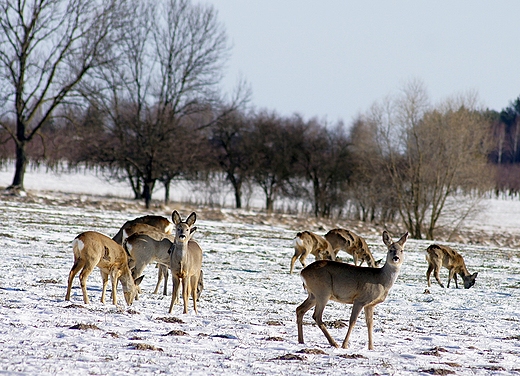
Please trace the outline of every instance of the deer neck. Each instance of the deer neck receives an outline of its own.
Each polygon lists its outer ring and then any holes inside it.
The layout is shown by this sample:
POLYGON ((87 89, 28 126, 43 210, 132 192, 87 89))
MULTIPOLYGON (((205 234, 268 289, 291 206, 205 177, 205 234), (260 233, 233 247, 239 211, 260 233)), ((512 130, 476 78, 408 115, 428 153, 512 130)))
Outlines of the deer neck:
POLYGON ((188 244, 189 240, 183 241, 176 240, 175 243, 175 252, 181 257, 178 257, 182 260, 186 260, 187 259, 188 251, 188 244))
POLYGON ((393 285, 397 278, 400 270, 400 266, 398 266, 391 264, 387 262, 381 269, 381 274, 383 277, 383 284, 389 288, 393 285))

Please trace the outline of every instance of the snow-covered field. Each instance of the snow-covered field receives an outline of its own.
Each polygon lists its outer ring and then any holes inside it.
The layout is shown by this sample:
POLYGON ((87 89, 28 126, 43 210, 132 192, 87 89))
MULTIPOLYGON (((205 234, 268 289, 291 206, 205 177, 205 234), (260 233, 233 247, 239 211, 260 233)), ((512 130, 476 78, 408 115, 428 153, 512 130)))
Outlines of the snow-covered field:
MULTIPOLYGON (((306 297, 298 273, 288 274, 293 237, 301 228, 209 220, 199 216, 195 237, 204 251, 203 267, 205 287, 199 303, 199 315, 194 314, 190 303, 190 313, 184 316, 180 304, 168 315, 170 296, 153 295, 157 271, 152 264, 147 268, 140 299, 127 308, 119 290, 120 306, 100 303, 101 279, 97 270, 91 274, 87 285, 92 303, 84 306, 77 277, 70 302, 64 301, 68 273, 72 265, 71 241, 80 231, 95 230, 112 236, 126 220, 145 214, 142 210, 115 210, 63 205, 49 193, 33 191, 42 200, 22 201, 0 196, 0 247, 3 256, 0 277, 0 374, 54 375, 163 374, 239 375, 266 374, 334 374, 383 375, 448 374, 473 375, 520 374, 520 251, 498 246, 449 244, 463 254, 470 272, 479 271, 476 285, 470 289, 443 289, 435 283, 426 294, 424 253, 430 242, 409 240, 405 246, 406 258, 399 277, 385 302, 375 308, 375 350, 367 351, 367 334, 363 313, 359 318, 348 350, 331 348, 322 333, 313 323, 311 310, 305 317, 304 333, 306 344, 298 344, 294 310, 306 297)), ((496 225, 501 231, 517 231, 520 215, 517 202, 495 202, 475 223, 489 229, 496 225)), ((330 302, 323 316, 337 342, 344 339, 351 306, 330 302)), ((82 188, 106 194, 107 184, 92 178, 58 183, 62 187, 70 184, 70 192, 81 192, 82 188)), ((385 249, 380 236, 367 229, 367 240, 377 260, 384 257, 385 249)), ((36 182, 28 176, 27 187, 34 190, 52 183, 53 176, 40 175, 36 182)), ((175 205, 148 213, 169 216, 175 205)), ((0 174, 0 187, 8 185, 11 178, 0 174)), ((445 282, 448 273, 444 268, 441 277, 445 282)))

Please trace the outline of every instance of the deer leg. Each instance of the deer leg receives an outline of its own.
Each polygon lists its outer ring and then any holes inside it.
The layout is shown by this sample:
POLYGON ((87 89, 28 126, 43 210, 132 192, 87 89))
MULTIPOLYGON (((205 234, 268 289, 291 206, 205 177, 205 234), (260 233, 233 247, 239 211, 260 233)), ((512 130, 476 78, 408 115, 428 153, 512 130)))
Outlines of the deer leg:
POLYGON ((89 304, 89 300, 87 292, 86 283, 88 277, 94 269, 94 265, 85 265, 85 266, 82 270, 79 277, 80 281, 80 285, 82 290, 84 302, 85 304, 89 304))
POLYGON ((322 322, 322 317, 324 309, 328 301, 318 300, 317 299, 313 317, 318 326, 322 331, 331 346, 338 347, 338 345, 336 342, 329 333, 323 321, 322 322))
POLYGON ((294 266, 296 261, 301 254, 302 253, 298 251, 300 250, 295 249, 295 252, 292 258, 291 257, 290 274, 294 273, 293 272, 294 266))
POLYGON ((298 333, 298 342, 302 344, 304 343, 303 332, 303 318, 306 312, 312 308, 317 304, 313 295, 309 294, 307 298, 301 305, 296 308, 296 314, 298 333))
POLYGON ((454 269, 450 269, 449 272, 447 286, 447 288, 449 288, 452 277, 453 279, 454 273, 451 271, 454 269))
MULTIPOLYGON (((108 282, 108 274, 101 271, 102 282, 102 286, 101 303, 105 304, 105 299, 108 282)), ((112 291, 111 296, 113 300, 113 296, 114 292, 112 291)), ((112 289, 113 291, 113 287, 112 285, 112 289)))
POLYGON ((306 259, 309 253, 305 251, 301 254, 299 259, 301 264, 302 264, 302 267, 305 268, 307 264, 306 263, 306 259))
MULTIPOLYGON (((440 279, 439 273, 440 269, 440 266, 436 265, 434 270, 434 274, 435 278, 439 284, 440 286, 444 288, 444 286, 440 279)), ((449 286, 449 279, 448 281, 448 288, 449 286)))
POLYGON ((160 270, 161 268, 163 273, 164 279, 164 284, 163 291, 163 295, 167 296, 167 283, 169 275, 169 271, 168 267, 164 265, 160 265, 160 270))
POLYGON ((198 313, 197 308, 197 293, 198 277, 200 276, 195 275, 190 278, 190 285, 191 295, 193 302, 194 309, 195 313, 198 313))
POLYGON ((429 264, 428 263, 428 268, 426 274, 427 282, 427 286, 430 287, 431 285, 430 277, 432 272, 434 268, 433 269, 433 265, 429 264))
POLYGON ((76 260, 78 261, 75 261, 71 270, 69 273, 67 290, 65 299, 66 301, 70 301, 71 290, 72 286, 73 280, 76 275, 81 269, 84 265, 80 260, 76 260))
POLYGON ((173 286, 171 303, 169 311, 169 313, 171 313, 173 309, 173 307, 177 299, 179 292, 180 279, 175 275, 172 272, 172 286, 173 286))
POLYGON ((183 307, 184 305, 183 313, 186 314, 188 313, 188 303, 190 292, 190 279, 189 277, 186 277, 182 278, 182 287, 183 307))
POLYGON ((161 266, 160 264, 157 264, 158 272, 158 276, 156 286, 153 292, 153 294, 157 294, 161 283, 163 280, 163 275, 162 271, 161 266))
POLYGON ((368 347, 369 351, 374 349, 373 342, 373 318, 374 306, 366 306, 364 307, 365 317, 368 333, 368 347))
POLYGON ((112 300, 114 305, 117 305, 117 292, 118 276, 118 271, 116 270, 112 270, 110 277, 112 285, 112 300))
POLYGON ((363 307, 363 305, 359 303, 355 302, 354 302, 349 322, 349 327, 347 331, 347 333, 342 345, 342 348, 346 349, 348 346, 349 339, 356 322, 359 315, 363 307))
POLYGON ((197 289, 196 287, 197 295, 197 301, 198 301, 202 292, 204 287, 203 278, 203 272, 201 269, 197 283, 197 289))
POLYGON ((455 282, 455 284, 457 289, 459 288, 458 285, 457 275, 454 271, 453 274, 450 270, 451 279, 452 277, 455 282))

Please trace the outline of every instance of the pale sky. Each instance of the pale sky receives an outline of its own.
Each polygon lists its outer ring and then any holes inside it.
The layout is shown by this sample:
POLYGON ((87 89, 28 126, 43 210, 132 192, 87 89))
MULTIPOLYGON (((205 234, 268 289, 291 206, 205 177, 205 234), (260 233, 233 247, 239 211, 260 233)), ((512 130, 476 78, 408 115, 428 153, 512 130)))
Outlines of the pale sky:
POLYGON ((477 92, 484 107, 500 111, 520 95, 520 0, 427 0, 353 0, 200 0, 214 6, 233 46, 224 81, 225 91, 230 91, 242 76, 252 87, 252 103, 255 107, 274 110, 285 117, 298 112, 307 119, 316 116, 334 122, 342 118, 348 125, 358 113, 367 111, 374 102, 397 93, 409 80, 418 79, 423 82, 433 103, 469 91, 477 92))

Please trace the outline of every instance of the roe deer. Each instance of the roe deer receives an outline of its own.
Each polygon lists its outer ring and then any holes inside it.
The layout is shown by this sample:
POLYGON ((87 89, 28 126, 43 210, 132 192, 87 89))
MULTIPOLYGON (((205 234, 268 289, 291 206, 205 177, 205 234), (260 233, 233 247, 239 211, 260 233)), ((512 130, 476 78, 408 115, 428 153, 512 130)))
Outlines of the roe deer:
MULTIPOLYGON (((159 266, 159 272, 156 290, 157 290, 164 276, 168 274, 168 269, 170 266, 170 252, 174 245, 174 236, 165 234, 152 230, 145 232, 140 232, 132 234, 124 240, 123 246, 131 259, 130 265, 133 278, 141 276, 146 266, 151 263, 156 262, 159 266), (166 272, 162 271, 166 268, 166 272)), ((197 288, 197 298, 201 294, 203 287, 203 277, 202 270, 197 288)), ((189 243, 197 243, 193 240, 190 240, 189 243)), ((166 296, 166 287, 163 292, 166 296)), ((167 279, 164 283, 167 284, 167 279)))
POLYGON ((324 309, 328 301, 332 300, 353 305, 346 336, 342 344, 342 348, 347 348, 350 336, 360 312, 364 308, 368 334, 368 349, 373 350, 373 317, 374 307, 385 300, 398 275, 401 266, 404 260, 404 245, 408 237, 407 232, 396 242, 392 242, 388 232, 383 231, 383 241, 388 248, 385 266, 381 268, 361 267, 339 262, 324 260, 314 262, 301 271, 301 277, 308 294, 307 298, 296 310, 296 314, 298 333, 298 343, 304 343, 303 332, 303 315, 313 307, 315 307, 313 318, 331 345, 337 347, 338 345, 328 332, 322 319, 324 309))
MULTIPOLYGON (((146 215, 126 222, 112 239, 122 245, 125 239, 135 233, 139 233, 157 231, 157 230, 162 234, 171 234, 173 229, 173 224, 166 218, 162 216, 152 215, 146 215)), ((168 268, 164 265, 158 263, 158 280, 153 294, 157 294, 161 282, 164 278, 165 281, 162 294, 167 295, 167 290, 168 268)), ((161 236, 156 240, 162 240, 161 236)))
MULTIPOLYGON (((124 228, 122 238, 123 246, 131 258, 129 264, 133 277, 136 278, 141 275, 146 265, 151 262, 157 261, 158 275, 157 283, 153 293, 157 295, 161 282, 165 279, 163 290, 163 295, 167 295, 167 287, 169 259, 166 251, 164 257, 165 261, 162 263, 154 257, 156 252, 149 254, 146 260, 142 260, 144 255, 139 252, 130 252, 127 246, 127 239, 131 236, 135 234, 134 239, 140 239, 137 235, 146 235, 147 237, 159 242, 166 238, 173 240, 173 238, 170 238, 170 233, 161 232, 158 228, 142 223, 136 223, 124 228), (136 266, 140 269, 137 271, 135 270, 136 266)), ((141 251, 146 253, 146 250, 141 251)))
POLYGON ((305 261, 309 254, 313 254, 317 260, 330 259, 335 260, 335 255, 331 246, 327 240, 321 236, 308 231, 301 232, 298 232, 293 242, 295 251, 292 257, 290 267, 290 274, 292 274, 296 260, 299 258, 301 264, 304 268, 306 264, 305 261))
POLYGON ((428 263, 428 268, 426 273, 428 286, 431 286, 430 277, 432 270, 436 279, 440 286, 444 288, 444 286, 439 277, 439 272, 442 265, 449 270, 449 274, 447 286, 449 288, 451 279, 455 280, 456 289, 458 288, 457 275, 458 273, 462 277, 464 286, 467 289, 473 286, 478 273, 476 272, 472 274, 467 270, 463 257, 454 250, 447 246, 432 244, 426 249, 426 259, 428 263))
POLYGON ((74 263, 69 274, 67 290, 65 300, 70 300, 71 290, 73 280, 76 274, 81 271, 79 278, 85 304, 89 303, 86 285, 87 278, 96 266, 100 268, 103 284, 101 302, 105 304, 105 297, 108 281, 109 275, 112 283, 112 296, 113 304, 117 305, 117 299, 116 292, 118 279, 122 284, 125 299, 128 305, 131 305, 137 294, 137 285, 141 282, 142 278, 135 281, 132 277, 128 264, 127 254, 120 244, 108 237, 100 233, 92 231, 88 231, 80 234, 73 240, 74 263))
POLYGON ((357 265, 359 260, 359 267, 364 262, 371 267, 376 267, 376 263, 372 254, 371 253, 365 240, 351 231, 344 229, 337 228, 331 230, 325 235, 325 239, 330 243, 334 251, 336 258, 339 251, 343 250, 352 256, 354 260, 354 265, 357 265))
POLYGON ((171 313, 179 292, 180 282, 182 279, 182 294, 184 306, 183 314, 188 313, 188 301, 190 294, 192 297, 194 310, 197 314, 197 287, 201 276, 202 254, 202 250, 198 244, 194 241, 189 241, 197 228, 193 226, 196 220, 196 213, 192 212, 185 221, 182 221, 180 214, 174 210, 172 214, 172 219, 175 226, 175 235, 174 246, 170 251, 170 268, 172 276, 173 288, 172 298, 169 313, 171 313))

